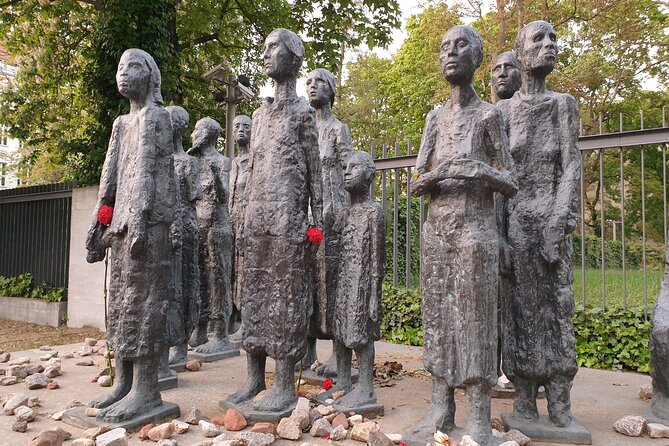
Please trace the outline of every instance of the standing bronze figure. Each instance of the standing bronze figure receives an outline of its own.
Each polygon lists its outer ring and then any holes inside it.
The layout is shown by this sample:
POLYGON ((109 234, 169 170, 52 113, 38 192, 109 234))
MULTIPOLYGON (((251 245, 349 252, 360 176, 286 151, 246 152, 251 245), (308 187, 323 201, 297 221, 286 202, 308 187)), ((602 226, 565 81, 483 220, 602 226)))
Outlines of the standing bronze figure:
POLYGON ((570 442, 588 442, 591 435, 571 419, 570 390, 577 370, 574 329, 571 320, 574 308, 572 263, 573 251, 571 234, 578 220, 577 190, 581 172, 581 160, 577 143, 578 109, 573 96, 552 92, 546 88, 546 77, 555 67, 558 50, 556 32, 548 22, 536 21, 525 26, 516 38, 515 49, 522 73, 522 87, 512 98, 498 103, 507 120, 511 152, 516 166, 519 189, 518 195, 508 201, 508 238, 512 248, 513 283, 510 296, 503 298, 503 343, 504 372, 514 384, 516 395, 512 416, 503 415, 505 421, 534 439, 550 439, 569 437, 570 442), (536 402, 538 389, 542 384, 545 388, 549 420, 540 419, 536 402))
MULTIPOLYGON (((314 268, 316 285, 315 290, 314 311, 307 346, 307 353, 298 366, 307 369, 317 360, 316 347, 316 339, 333 339, 334 302, 337 291, 337 272, 341 255, 340 236, 332 230, 338 216, 348 203, 348 194, 344 187, 343 170, 347 159, 352 152, 352 143, 348 126, 340 122, 332 113, 335 96, 335 77, 326 69, 316 69, 309 73, 306 83, 310 105, 316 110, 316 124, 319 134, 319 146, 323 183, 323 230, 325 239, 319 248, 314 268)), ((333 377, 337 374, 336 350, 333 345, 332 356, 315 370, 318 375, 333 377)))
POLYGON ((498 232, 494 202, 496 192, 512 197, 518 188, 508 171, 512 166, 501 110, 480 100, 473 87, 473 75, 483 59, 483 42, 477 31, 467 26, 455 26, 446 32, 441 43, 440 63, 444 77, 451 84, 451 96, 446 104, 428 114, 416 166, 417 177, 412 183, 412 191, 417 196, 430 193, 428 216, 422 231, 421 275, 424 335, 424 362, 433 379, 432 402, 428 413, 410 430, 408 437, 412 443, 426 444, 437 429, 455 435, 455 409, 454 388, 466 388, 469 397, 470 409, 464 433, 470 435, 481 445, 495 444, 490 427, 490 390, 497 380, 495 365, 497 338, 496 330, 498 290, 498 232))
POLYGON ((373 384, 375 349, 374 341, 379 340, 382 315, 382 286, 385 268, 385 218, 382 207, 370 197, 370 186, 374 178, 375 166, 371 156, 365 152, 356 151, 348 158, 344 175, 344 185, 350 196, 350 205, 342 210, 333 229, 340 235, 342 244, 341 257, 338 267, 338 282, 335 305, 334 324, 334 337, 337 348, 338 376, 337 387, 347 393, 334 402, 340 412, 356 412, 367 416, 383 414, 383 406, 377 403, 373 384), (355 351, 358 362, 359 372, 358 386, 352 389, 351 374, 352 351, 355 351))
POLYGON ((128 49, 121 56, 116 76, 119 92, 130 101, 130 112, 115 119, 100 183, 96 212, 87 238, 88 262, 103 260, 108 247, 110 258, 110 274, 107 337, 115 356, 116 383, 111 393, 89 403, 93 407, 102 408, 96 419, 109 423, 119 423, 145 415, 162 405, 158 384, 159 355, 167 350, 167 315, 173 291, 171 275, 172 253, 170 233, 175 205, 172 129, 169 113, 165 110, 160 90, 160 72, 153 58, 140 49, 128 49), (97 219, 98 210, 104 205, 115 209, 109 226, 103 226, 97 219))
MULTIPOLYGON (((229 191, 229 208, 233 234, 235 238, 233 250, 233 273, 232 282, 233 302, 236 312, 233 317, 238 317, 241 313, 242 297, 240 293, 241 277, 243 261, 241 237, 237 237, 244 225, 244 215, 246 208, 246 184, 250 167, 249 145, 252 125, 251 117, 240 115, 233 119, 233 133, 238 149, 238 154, 232 161, 231 165, 229 191)), ((235 334, 231 335, 230 342, 237 346, 241 342, 242 328, 241 326, 235 334)))
POLYGON ((296 79, 304 57, 304 47, 298 36, 287 29, 276 29, 265 40, 264 73, 275 81, 275 99, 266 101, 254 112, 251 141, 251 168, 247 185, 247 209, 245 214, 243 235, 244 257, 242 280, 242 344, 247 353, 248 378, 243 388, 221 403, 240 404, 248 401, 265 388, 265 364, 267 355, 276 362, 274 386, 265 397, 253 403, 254 410, 284 414, 297 400, 293 383, 294 366, 306 353, 306 335, 312 310, 313 284, 309 279, 312 275, 313 249, 305 236, 309 225, 308 212, 310 208, 314 225, 322 227, 322 186, 315 113, 306 101, 296 95, 296 79))
POLYGON ((221 126, 212 118, 206 117, 198 121, 191 136, 193 144, 188 154, 199 154, 199 175, 203 192, 202 199, 197 202, 197 217, 199 232, 200 297, 202 306, 199 322, 194 335, 199 345, 194 348, 194 356, 205 361, 212 361, 238 355, 238 350, 230 346, 228 338, 228 326, 232 310, 232 255, 233 239, 228 206, 228 196, 230 160, 216 151, 216 144, 221 132, 221 126), (207 339, 204 343, 198 342, 207 339))

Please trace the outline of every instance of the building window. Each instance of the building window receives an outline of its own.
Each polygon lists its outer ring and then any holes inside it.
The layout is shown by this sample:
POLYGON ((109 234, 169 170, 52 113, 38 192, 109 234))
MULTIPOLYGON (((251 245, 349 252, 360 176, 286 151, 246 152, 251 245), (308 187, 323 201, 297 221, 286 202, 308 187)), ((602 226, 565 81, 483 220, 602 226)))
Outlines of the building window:
POLYGON ((4 127, 0 127, 0 146, 7 146, 8 144, 8 132, 7 128, 3 126, 4 127))
POLYGON ((5 187, 6 185, 7 163, 0 163, 0 187, 5 187))

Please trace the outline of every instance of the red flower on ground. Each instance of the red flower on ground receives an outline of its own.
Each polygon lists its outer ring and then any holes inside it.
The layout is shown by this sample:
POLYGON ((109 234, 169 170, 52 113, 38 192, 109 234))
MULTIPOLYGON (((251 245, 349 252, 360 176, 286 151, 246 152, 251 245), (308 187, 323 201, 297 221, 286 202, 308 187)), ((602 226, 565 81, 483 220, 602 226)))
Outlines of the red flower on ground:
POLYGON ((322 438, 328 440, 330 439, 330 435, 328 434, 324 434, 322 438))
POLYGON ((323 381, 322 385, 322 389, 326 390, 330 390, 333 386, 333 381, 331 378, 327 378, 323 381))
POLYGON ((318 228, 312 227, 308 229, 306 233, 308 241, 313 244, 319 244, 324 240, 324 236, 322 230, 318 228))
POLYGON ((112 220, 113 216, 113 208, 106 205, 104 205, 99 208, 99 211, 97 217, 98 222, 104 226, 109 226, 112 220))
POLYGON ((401 442, 397 445, 400 446, 406 446, 408 445, 404 442, 401 442))

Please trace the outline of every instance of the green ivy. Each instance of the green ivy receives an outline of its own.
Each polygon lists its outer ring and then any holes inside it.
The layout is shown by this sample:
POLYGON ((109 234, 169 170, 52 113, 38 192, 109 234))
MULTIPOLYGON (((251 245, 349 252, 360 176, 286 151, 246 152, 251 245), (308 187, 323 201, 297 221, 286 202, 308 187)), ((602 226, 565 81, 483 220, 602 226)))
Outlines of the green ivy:
POLYGON ((18 276, 8 277, 4 276, 0 276, 0 296, 11 297, 25 297, 39 299, 49 302, 60 302, 66 300, 66 292, 64 288, 54 287, 45 283, 35 287, 33 276, 29 273, 25 273, 18 276))
POLYGON ((421 310, 421 298, 418 290, 414 289, 396 288, 389 284, 383 283, 383 302, 384 314, 381 325, 381 333, 384 338, 390 342, 409 345, 423 345, 423 336, 421 310))
MULTIPOLYGON (((630 370, 646 373, 650 372, 649 336, 651 314, 644 314, 644 309, 611 309, 604 311, 600 309, 586 309, 578 308, 573 317, 573 321, 576 339, 576 350, 578 365, 583 367, 614 370, 630 370)), ((408 345, 423 345, 423 334, 421 312, 421 296, 417 289, 396 288, 389 284, 383 284, 383 295, 384 315, 381 326, 381 336, 389 342, 408 345)))
POLYGON ((643 309, 612 309, 604 311, 600 309, 578 309, 573 318, 576 340, 576 349, 578 364, 583 367, 616 370, 626 369, 646 373, 650 372, 650 363, 649 340, 651 314, 645 315, 643 309))

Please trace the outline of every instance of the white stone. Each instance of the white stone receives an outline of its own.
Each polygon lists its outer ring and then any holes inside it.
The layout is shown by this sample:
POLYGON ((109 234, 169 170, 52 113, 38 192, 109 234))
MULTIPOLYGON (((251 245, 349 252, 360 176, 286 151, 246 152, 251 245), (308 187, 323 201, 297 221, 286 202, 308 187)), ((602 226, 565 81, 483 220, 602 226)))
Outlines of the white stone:
POLYGON ((624 435, 635 437, 639 437, 643 435, 645 428, 646 421, 643 417, 637 416, 628 415, 616 421, 613 426, 614 430, 624 435))
POLYGON ((503 438, 508 441, 513 441, 517 442, 521 446, 525 446, 532 440, 520 431, 516 429, 512 429, 503 434, 503 438))
POLYGON ((178 446, 178 443, 176 439, 162 439, 158 441, 157 446, 178 446))
POLYGON ((342 441, 346 439, 348 435, 348 431, 343 426, 339 425, 338 426, 334 428, 331 434, 331 439, 334 441, 342 441))
POLYGON ((189 429, 190 425, 187 423, 176 419, 172 421, 175 431, 177 434, 181 434, 186 433, 189 429))
POLYGON ((111 376, 107 375, 102 375, 104 376, 100 376, 97 380, 98 385, 102 387, 110 387, 112 384, 112 380, 111 376))
POLYGON ((301 429, 299 424, 296 420, 289 418, 282 418, 277 427, 277 435, 282 438, 290 440, 298 440, 301 435, 301 429))
POLYGON ((499 446, 521 446, 515 441, 507 441, 503 443, 499 446))
POLYGON ((28 401, 28 396, 24 394, 20 393, 18 394, 14 394, 9 397, 3 407, 3 413, 6 415, 13 415, 16 408, 22 406, 27 405, 28 401))
POLYGON ((65 410, 54 413, 51 417, 52 419, 56 421, 60 421, 62 419, 63 415, 65 412, 65 410))
POLYGON ((45 374, 41 373, 36 373, 27 377, 25 381, 28 389, 32 390, 44 388, 49 383, 49 378, 45 374))
POLYGON ((386 435, 393 443, 397 444, 401 442, 403 438, 401 434, 386 434, 386 435))
POLYGON ((357 415, 350 416, 348 419, 350 425, 354 425, 359 424, 363 422, 363 418, 362 415, 356 414, 357 415))
POLYGON ((647 429, 648 433, 651 438, 669 438, 669 428, 665 425, 657 423, 647 423, 647 429))
POLYGON ((96 439, 96 446, 127 446, 128 444, 127 436, 125 428, 116 428, 98 436, 96 439))
POLYGON ((461 446, 479 446, 479 445, 472 437, 468 435, 464 435, 461 440, 459 444, 461 446))
POLYGON ((24 421, 29 422, 35 420, 35 415, 34 410, 30 408, 24 405, 25 406, 20 406, 14 410, 14 414, 18 421, 24 421))
POLYGON ((204 420, 199 420, 198 424, 202 430, 204 436, 207 437, 215 437, 221 434, 221 432, 217 426, 212 423, 209 422, 204 420))

